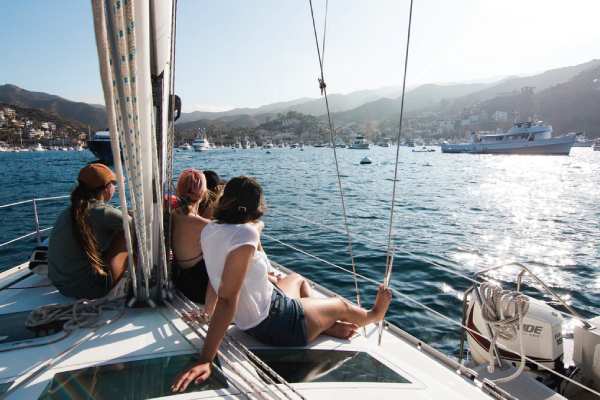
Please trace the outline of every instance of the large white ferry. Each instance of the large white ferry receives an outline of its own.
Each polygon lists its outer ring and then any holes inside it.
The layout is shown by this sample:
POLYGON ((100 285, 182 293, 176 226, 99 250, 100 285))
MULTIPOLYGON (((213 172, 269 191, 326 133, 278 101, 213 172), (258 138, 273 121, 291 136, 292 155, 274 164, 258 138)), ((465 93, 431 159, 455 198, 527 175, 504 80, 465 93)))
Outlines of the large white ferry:
POLYGON ((441 146, 441 152, 446 153, 498 154, 525 154, 568 155, 576 139, 576 135, 572 135, 554 138, 552 138, 552 125, 544 125, 542 121, 531 121, 529 122, 514 123, 509 131, 493 134, 479 135, 476 133, 472 133, 472 139, 471 143, 465 144, 449 144, 441 146))

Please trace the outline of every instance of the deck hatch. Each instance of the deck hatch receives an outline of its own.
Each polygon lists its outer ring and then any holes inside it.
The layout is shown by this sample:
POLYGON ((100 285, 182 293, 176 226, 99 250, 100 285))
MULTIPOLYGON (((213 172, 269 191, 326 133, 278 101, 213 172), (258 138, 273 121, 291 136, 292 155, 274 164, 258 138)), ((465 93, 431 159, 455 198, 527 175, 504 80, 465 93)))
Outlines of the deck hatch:
MULTIPOLYGON (((38 400, 50 400, 119 399, 142 400, 152 398, 174 395, 170 389, 172 379, 185 368, 196 362, 198 357, 196 354, 188 355, 171 356, 89 367, 55 374, 53 378, 40 396, 38 400)), ((185 392, 188 393, 229 388, 222 374, 213 367, 213 373, 207 381, 200 385, 190 385, 185 392)), ((216 359, 215 364, 220 365, 216 359)))
POLYGON ((397 383, 411 383, 411 382, 366 352, 356 351, 346 351, 311 349, 304 350, 292 349, 261 350, 255 349, 254 353, 277 373, 290 383, 327 382, 397 383))

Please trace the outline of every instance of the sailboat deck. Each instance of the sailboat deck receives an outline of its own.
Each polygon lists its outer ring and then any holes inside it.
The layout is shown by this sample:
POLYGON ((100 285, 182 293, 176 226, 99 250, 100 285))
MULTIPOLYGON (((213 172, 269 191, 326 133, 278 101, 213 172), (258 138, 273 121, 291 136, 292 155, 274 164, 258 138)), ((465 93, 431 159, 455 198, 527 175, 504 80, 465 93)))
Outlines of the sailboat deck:
MULTIPOLYGON (((154 309, 149 307, 127 309, 121 317, 99 329, 79 346, 69 351, 70 347, 90 333, 90 329, 76 329, 62 339, 60 333, 36 340, 47 343, 54 336, 60 336, 56 342, 30 347, 31 341, 27 340, 4 344, 5 351, 0 351, 0 387, 7 391, 12 382, 19 382, 47 362, 67 351, 67 356, 8 397, 26 399, 39 398, 41 393, 48 391, 49 384, 70 371, 77 375, 79 370, 99 365, 94 371, 105 369, 125 371, 132 362, 142 360, 172 360, 177 356, 192 355, 202 347, 203 341, 179 318, 164 305, 154 309)), ((378 326, 373 324, 366 327, 366 337, 361 333, 348 341, 323 335, 304 348, 293 348, 294 352, 326 350, 325 354, 332 351, 366 355, 373 365, 359 365, 367 373, 378 365, 383 365, 375 374, 392 370, 403 383, 371 382, 355 369, 338 382, 322 377, 338 367, 355 368, 342 361, 328 367, 321 366, 309 374, 302 383, 293 383, 293 387, 307 398, 340 399, 366 396, 376 390, 377 395, 398 396, 401 389, 403 398, 412 399, 446 398, 467 398, 472 399, 489 398, 467 374, 458 373, 450 359, 439 361, 444 356, 426 351, 407 334, 392 326, 384 329, 381 348, 378 345, 378 326)), ((0 291, 0 317, 19 312, 29 311, 41 305, 72 302, 74 300, 63 296, 44 277, 37 275, 26 276, 30 272, 24 264, 0 275, 0 287, 27 276, 7 290, 0 291)), ((148 388, 162 386, 161 396, 169 395, 165 390, 177 372, 159 368, 162 374, 147 382, 138 382, 139 387, 119 389, 119 396, 146 398, 153 391, 148 388)), ((226 388, 177 395, 181 399, 236 396, 237 390, 230 385, 226 388)), ((230 334, 260 356, 262 350, 273 349, 258 342, 232 325, 229 329, 230 334)), ((118 311, 104 311, 99 322, 116 317, 118 311)), ((240 380, 225 364, 220 362, 229 379, 240 380)), ((315 285, 317 296, 328 296, 332 293, 315 285)), ((539 385, 538 390, 544 391, 545 387, 539 385)), ((281 348, 276 353, 286 353, 281 348)), ((239 365, 240 361, 234 361, 234 365, 239 365)), ((100 374, 95 378, 101 380, 100 374)))

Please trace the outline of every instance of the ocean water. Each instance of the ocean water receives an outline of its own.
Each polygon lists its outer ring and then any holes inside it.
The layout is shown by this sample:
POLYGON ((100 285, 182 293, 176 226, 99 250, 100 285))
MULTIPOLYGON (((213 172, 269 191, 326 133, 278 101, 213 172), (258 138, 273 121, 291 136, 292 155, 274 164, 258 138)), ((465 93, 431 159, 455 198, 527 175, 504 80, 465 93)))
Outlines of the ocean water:
MULTIPOLYGON (((391 286, 396 290, 387 319, 447 354, 457 356, 461 330, 445 318, 424 308, 429 308, 456 322, 461 322, 463 293, 472 285, 468 278, 479 269, 515 262, 523 263, 585 318, 600 315, 600 153, 588 148, 573 148, 570 156, 532 156, 441 154, 438 148, 432 153, 414 153, 411 148, 401 147, 399 156, 391 242, 396 247, 391 286)), ((233 150, 228 148, 204 152, 183 151, 175 153, 175 177, 184 168, 213 169, 226 178, 242 175, 254 176, 263 186, 268 204, 264 233, 278 241, 263 236, 263 246, 271 259, 294 270, 350 299, 357 299, 333 148, 273 149, 269 155, 263 149, 233 150)), ((384 278, 393 190, 396 149, 375 147, 370 150, 336 149, 356 273, 378 282, 384 278), (365 155, 374 162, 370 165, 359 165, 365 155)), ((90 152, 0 153, 0 205, 32 199, 68 195, 80 168, 95 158, 90 152)), ((0 244, 35 230, 32 203, 1 208, 0 244)), ((36 242, 33 236, 0 247, 0 271, 19 264, 27 259, 36 242)), ((49 227, 68 202, 68 198, 37 202, 41 229, 49 227)), ((358 278, 362 306, 371 307, 377 290, 377 284, 358 278)), ((517 270, 509 268, 491 277, 507 289, 514 289, 517 270)), ((524 292, 549 301, 553 299, 533 280, 525 278, 524 292)))

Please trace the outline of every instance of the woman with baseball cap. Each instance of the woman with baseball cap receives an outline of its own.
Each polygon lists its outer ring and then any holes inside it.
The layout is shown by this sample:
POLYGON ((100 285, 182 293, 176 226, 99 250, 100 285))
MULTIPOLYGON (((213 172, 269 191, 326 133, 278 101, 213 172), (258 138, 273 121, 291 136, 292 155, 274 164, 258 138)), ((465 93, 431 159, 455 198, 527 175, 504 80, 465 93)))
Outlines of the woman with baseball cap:
POLYGON ((176 193, 178 205, 171 213, 171 247, 173 254, 173 259, 172 279, 175 286, 192 301, 204 304, 209 280, 207 273, 200 240, 203 229, 211 221, 202 217, 198 207, 207 199, 207 180, 203 172, 193 169, 187 169, 182 171, 177 181, 176 193))
POLYGON ((225 333, 232 322, 239 328, 252 336, 262 343, 273 346, 305 346, 322 333, 341 338, 350 339, 359 327, 382 320, 391 301, 391 291, 380 286, 374 307, 368 311, 353 305, 337 297, 327 298, 304 297, 285 284, 285 278, 278 282, 278 287, 268 281, 268 259, 260 249, 260 233, 252 224, 263 215, 265 202, 261 185, 253 178, 241 176, 231 179, 227 184, 215 210, 214 219, 202 231, 201 238, 211 287, 217 294, 216 304, 207 302, 205 309, 212 318, 198 362, 178 374, 173 380, 172 392, 184 391, 192 381, 198 384, 208 379, 211 373, 211 366, 225 333))
POLYGON ((104 203, 111 200, 115 191, 116 176, 107 166, 100 164, 90 164, 80 171, 77 179, 79 184, 71 194, 71 205, 61 213, 53 226, 50 236, 48 254, 48 278, 56 286, 60 293, 68 297, 92 299, 106 296, 121 278, 127 265, 128 256, 123 228, 123 214, 118 208, 104 203))

